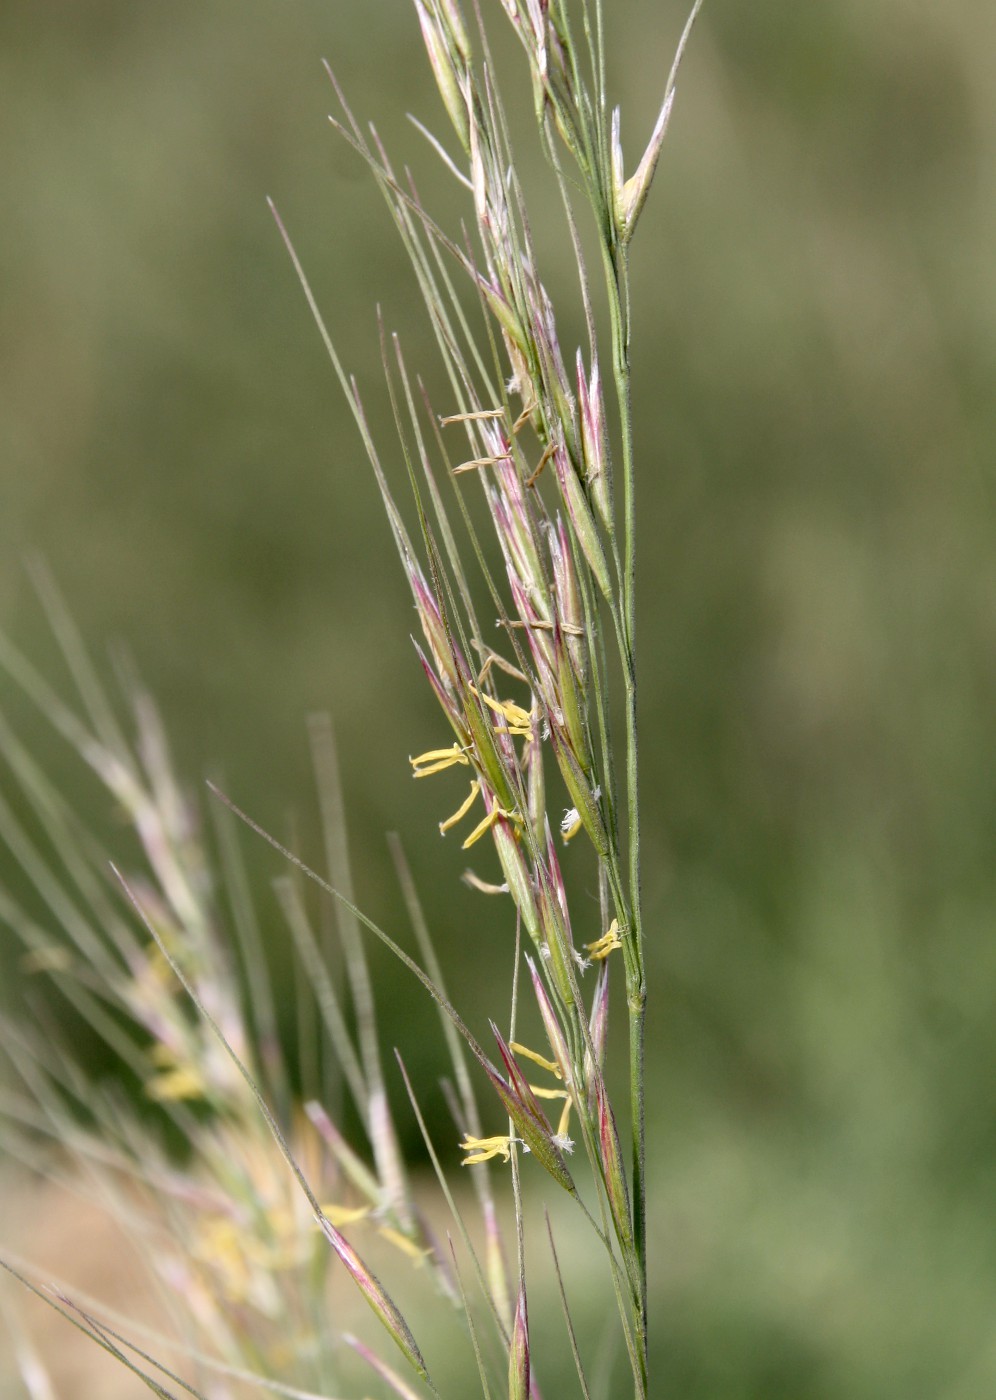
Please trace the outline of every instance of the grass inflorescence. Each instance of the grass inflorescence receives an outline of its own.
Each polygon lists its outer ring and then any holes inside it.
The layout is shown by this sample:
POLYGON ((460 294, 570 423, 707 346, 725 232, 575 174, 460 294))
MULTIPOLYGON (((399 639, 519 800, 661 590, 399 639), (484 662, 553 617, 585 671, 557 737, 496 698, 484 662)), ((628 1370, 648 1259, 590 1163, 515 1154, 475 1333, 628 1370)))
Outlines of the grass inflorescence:
MULTIPOLYGON (((428 138, 466 205, 459 233, 425 208, 409 170, 396 170, 376 133, 357 121, 331 68, 335 129, 370 169, 406 247, 434 331, 446 400, 438 403, 382 322, 381 346, 396 431, 388 457, 330 334, 280 215, 273 212, 367 451, 418 617, 417 661, 439 707, 439 722, 409 770, 417 781, 457 769, 467 783, 463 802, 438 823, 471 853, 465 880, 482 898, 502 901, 514 965, 511 1006, 493 1006, 487 1044, 470 1031, 446 985, 458 970, 441 966, 400 843, 394 855, 417 943, 415 954, 362 913, 352 893, 335 743, 329 723, 313 723, 327 865, 317 872, 215 788, 209 829, 175 774, 153 702, 129 679, 130 726, 121 725, 52 586, 40 575, 43 596, 73 673, 79 705, 68 704, 5 642, 0 662, 95 773, 138 840, 111 860, 11 733, 0 734, 19 809, 0 804, 0 833, 22 868, 28 897, 0 889, 0 916, 23 944, 25 969, 50 977, 81 1023, 105 1042, 121 1068, 117 1089, 97 1088, 60 1038, 12 1018, 1 1029, 13 1085, 2 1103, 12 1154, 108 1206, 142 1248, 171 1324, 142 1345, 96 1305, 56 1287, 50 1301, 160 1395, 340 1395, 345 1352, 395 1396, 441 1394, 402 1297, 419 1270, 471 1350, 483 1395, 539 1396, 544 1362, 531 1343, 524 1221, 528 1198, 548 1192, 570 1204, 604 1280, 636 1397, 649 1395, 643 1049, 647 997, 640 890, 635 608, 636 468, 631 428, 628 252, 658 161, 674 99, 675 61, 648 146, 627 176, 618 113, 607 106, 603 20, 598 0, 501 0, 529 67, 538 139, 561 201, 586 344, 568 350, 543 274, 486 28, 477 9, 449 0, 415 0, 417 18, 450 129, 428 138), (453 1221, 448 1242, 429 1225, 399 1145, 365 944, 378 938, 404 962, 436 1005, 452 1068, 450 1149, 432 1139, 401 1055, 400 1074, 453 1221), (292 1057, 284 1046, 236 828, 241 821, 289 859, 275 892, 301 974, 300 1044, 292 1057), (381 1326, 359 1338, 327 1313, 330 1275, 338 1262, 381 1326), (610 982, 623 984, 629 1091, 613 1100, 608 1072, 610 982), (560 857, 565 843, 585 844, 590 901, 572 902, 560 857), (309 885, 331 900, 339 946, 332 974, 327 913, 317 925, 309 885), (541 1044, 518 1038, 521 1003, 543 1031, 541 1044), (492 850, 499 876, 478 874, 484 848, 492 850), (398 477, 406 476, 410 505, 399 505, 398 477), (447 1167, 458 1144, 466 1174, 447 1167)), ((550 1226, 549 1245, 580 1395, 593 1391, 550 1226)), ((26 1264, 6 1263, 30 1289, 43 1287, 26 1264)), ((22 1373, 43 1374, 33 1355, 22 1373)))

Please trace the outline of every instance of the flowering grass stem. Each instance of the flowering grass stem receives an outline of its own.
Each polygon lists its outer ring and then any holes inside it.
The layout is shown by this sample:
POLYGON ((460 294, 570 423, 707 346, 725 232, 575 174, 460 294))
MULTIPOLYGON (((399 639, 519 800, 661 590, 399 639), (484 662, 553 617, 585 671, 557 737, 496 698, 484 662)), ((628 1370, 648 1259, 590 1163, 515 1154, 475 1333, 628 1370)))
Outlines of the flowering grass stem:
MULTIPOLYGON (((200 1163, 196 1179, 153 1154, 138 1122, 121 1124, 110 1100, 96 1114, 109 1147, 73 1127, 61 1099, 89 1105, 92 1089, 67 1054, 7 1028, 2 1039, 25 1091, 9 1110, 27 1155, 30 1126, 59 1138, 74 1161, 99 1172, 107 1195, 121 1176, 144 1202, 196 1203, 183 1251, 166 1268, 192 1298, 196 1335, 213 1334, 229 1357, 253 1358, 262 1387, 279 1371, 289 1335, 300 1337, 300 1392, 329 1385, 337 1367, 324 1325, 325 1242, 407 1362, 404 1378, 365 1339, 346 1335, 349 1348, 403 1400, 437 1391, 412 1326, 352 1238, 355 1232, 411 1269, 425 1268, 460 1318, 485 1394, 537 1400, 542 1362, 531 1335, 525 1221, 536 1191, 569 1198, 608 1272, 636 1400, 649 1395, 648 1350, 644 921, 642 913, 636 633, 637 474, 632 412, 630 248, 673 111, 675 73, 701 0, 695 0, 644 155, 626 177, 619 114, 607 106, 605 32, 600 0, 500 0, 527 61, 539 150, 553 176, 576 266, 586 347, 561 346, 562 314, 547 289, 498 70, 480 8, 449 0, 414 0, 415 14, 451 133, 444 139, 416 123, 469 205, 458 236, 425 209, 410 171, 395 169, 374 127, 362 128, 327 65, 340 113, 329 120, 372 173, 407 251, 435 339, 444 390, 429 392, 429 372, 413 373, 378 309, 379 343, 395 432, 389 465, 278 212, 270 208, 369 459, 419 623, 416 662, 438 704, 438 726, 408 763, 426 794, 455 767, 470 790, 438 827, 493 870, 462 878, 504 915, 512 974, 511 1014, 490 1016, 496 1052, 487 1053, 454 1005, 399 841, 391 846, 421 961, 359 909, 353 890, 337 754, 330 722, 311 721, 326 878, 219 792, 221 860, 213 860, 174 774, 154 708, 137 685, 130 690, 139 740, 128 744, 65 611, 45 578, 40 587, 86 714, 78 718, 0 638, 0 662, 83 757, 137 831, 145 867, 108 885, 103 859, 73 827, 38 768, 0 721, 0 745, 58 862, 44 855, 14 811, 0 799, 0 830, 62 938, 54 942, 1 890, 0 915, 19 935, 33 970, 49 974, 200 1163), (486 1303, 482 1330, 454 1259, 438 1247, 417 1206, 390 1100, 364 935, 377 937, 415 976, 437 1007, 452 1068, 453 1137, 476 1193, 483 1244, 467 1224, 399 1053, 397 1060, 413 1113, 486 1303), (276 898, 297 957, 305 1109, 295 1105, 259 924, 227 815, 245 822, 333 901, 343 986, 331 975, 332 938, 316 935, 304 891, 284 877, 276 898), (610 984, 620 963, 627 1011, 628 1105, 611 1102, 615 1050, 608 1032, 610 984), (355 1110, 361 1143, 351 1143, 327 1103, 329 1057, 355 1110), (228 887, 249 1006, 244 1005, 216 896, 216 863, 228 887), (579 222, 588 204, 608 310, 596 312, 579 222), (510 1272, 491 1172, 509 1173, 516 1250, 510 1272), (546 1046, 519 1028, 527 1004, 537 1012, 546 1046), (397 504, 394 475, 407 477, 411 506, 397 504), (573 894, 582 869, 598 905, 573 894)), ((551 1229, 550 1246, 581 1396, 591 1396, 551 1229)), ((87 1331, 162 1396, 169 1392, 121 1352, 116 1332, 75 1308, 87 1331)))

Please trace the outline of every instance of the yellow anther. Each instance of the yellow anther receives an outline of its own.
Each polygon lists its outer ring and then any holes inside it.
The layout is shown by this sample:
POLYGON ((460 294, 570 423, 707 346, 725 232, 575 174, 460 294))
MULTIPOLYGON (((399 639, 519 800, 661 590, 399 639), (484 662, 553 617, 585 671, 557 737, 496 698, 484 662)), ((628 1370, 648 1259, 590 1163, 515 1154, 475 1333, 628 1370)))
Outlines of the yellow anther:
POLYGON ((429 776, 458 764, 469 766, 470 761, 465 751, 455 744, 451 748, 430 750, 414 758, 409 758, 414 778, 429 776))
POLYGON ((509 1047, 516 1055, 526 1058, 551 1073, 558 1079, 562 1078, 561 1070, 555 1062, 547 1059, 522 1044, 511 1040, 509 1047))
POLYGON ((594 942, 584 945, 592 961, 604 960, 613 951, 622 947, 618 920, 614 918, 605 934, 594 942))
POLYGON ((507 811, 496 804, 491 811, 474 829, 463 843, 462 849, 467 849, 475 843, 492 828, 499 819, 503 818, 521 826, 523 821, 517 814, 507 811))
POLYGON ((495 1136, 478 1138, 467 1133, 460 1145, 460 1150, 468 1154, 460 1165, 471 1165, 483 1162, 500 1155, 506 1163, 510 1160, 512 1138, 508 1136, 495 1136))
POLYGON ((495 713, 501 716, 517 731, 531 734, 532 716, 520 706, 511 701, 497 701, 479 690, 474 686, 470 686, 471 691, 495 713))
POLYGON ((478 782, 472 781, 469 795, 455 812, 448 818, 439 824, 440 833, 444 834, 461 820, 471 808, 479 790, 478 782))

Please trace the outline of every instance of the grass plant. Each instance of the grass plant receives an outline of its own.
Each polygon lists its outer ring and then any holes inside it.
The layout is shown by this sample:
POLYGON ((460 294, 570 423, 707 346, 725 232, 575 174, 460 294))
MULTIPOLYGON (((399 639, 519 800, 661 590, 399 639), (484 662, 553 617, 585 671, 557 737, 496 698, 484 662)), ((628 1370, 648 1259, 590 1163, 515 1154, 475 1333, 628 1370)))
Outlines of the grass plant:
MULTIPOLYGON (((98 1038, 119 1067, 112 1087, 95 1081, 51 1020, 51 998, 1 1028, 10 1081, 2 1105, 10 1154, 112 1210, 147 1262, 170 1324, 148 1339, 9 1256, 3 1267, 48 1300, 157 1394, 341 1396, 344 1386, 404 1397, 454 1394, 453 1366, 420 1340, 426 1307, 404 1303, 415 1279, 431 1279, 434 1347, 443 1311, 453 1324, 448 1347, 472 1357, 483 1396, 539 1397, 545 1362, 531 1343, 526 1205, 550 1196, 549 1249, 579 1396, 609 1395, 575 1323, 554 1237, 568 1203, 612 1304, 629 1394, 661 1394, 648 1374, 644 1041, 647 1004, 642 913, 635 614, 637 473, 631 424, 629 250, 661 153, 692 13, 663 89, 659 117, 639 160, 623 160, 620 113, 607 100, 604 14, 599 0, 503 0, 487 18, 454 0, 414 0, 417 19, 450 127, 443 137, 419 128, 453 179, 466 216, 455 231, 424 206, 410 171, 396 169, 375 130, 359 123, 331 69, 335 129, 370 169, 402 238, 435 335, 442 375, 411 370, 399 339, 381 324, 382 355, 396 431, 388 453, 323 318, 279 213, 274 215, 368 455, 418 617, 417 663, 439 704, 439 727, 410 765, 416 781, 459 769, 467 795, 439 825, 494 874, 464 874, 481 899, 504 905, 512 994, 491 1009, 491 1040, 475 1035, 451 993, 460 969, 441 966, 399 842, 394 852, 416 946, 376 925, 354 902, 343 799, 331 724, 312 723, 326 865, 316 871, 216 787, 204 805, 177 778, 154 703, 127 671, 121 679, 129 720, 120 719, 44 571, 38 585, 77 692, 68 704, 10 644, 0 642, 0 664, 92 770, 130 829, 109 853, 5 725, 0 744, 15 800, 0 799, 0 834, 21 873, 0 895, 0 917, 22 944, 24 972, 49 978, 79 1026, 98 1038), (489 33, 494 20, 511 25, 526 61, 538 138, 560 203, 586 343, 574 351, 557 333, 567 314, 548 294, 489 33), (452 1140, 434 1138, 402 1059, 385 1062, 367 939, 387 945, 435 1003, 451 1063, 452 1140), (262 913, 249 895, 243 826, 287 856, 276 897, 299 971, 298 1045, 287 1047, 268 973, 262 913), (399 1073, 452 1219, 443 1240, 429 1223, 403 1151, 389 1086, 399 1073), (339 1328, 327 1310, 331 1276, 339 1263, 374 1317, 339 1328), (557 848, 574 840, 586 847, 588 903, 570 894, 557 848), (612 983, 625 1013, 625 1052, 608 1030, 612 983), (620 1097, 612 1064, 624 1054, 628 1068, 620 1097), (542 1040, 525 1042, 525 1022, 541 1027, 542 1040)), ((28 1395, 44 1395, 43 1363, 24 1346, 22 1372, 28 1395)))

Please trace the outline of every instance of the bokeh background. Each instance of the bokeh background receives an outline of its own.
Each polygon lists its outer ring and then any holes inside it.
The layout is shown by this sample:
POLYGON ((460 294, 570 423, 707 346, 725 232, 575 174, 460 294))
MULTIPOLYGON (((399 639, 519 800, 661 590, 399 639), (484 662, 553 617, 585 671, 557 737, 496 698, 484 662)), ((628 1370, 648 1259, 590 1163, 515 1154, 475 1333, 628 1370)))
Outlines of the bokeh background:
MULTIPOLYGON (((691 1400, 973 1400, 996 1391, 996 1037, 996 561, 992 479, 996 450, 996 10, 983 0, 708 4, 686 59, 664 159, 634 250, 646 872, 654 1001, 650 1068, 656 1393, 691 1400)), ((21 559, 42 552, 95 652, 121 640, 161 704, 181 767, 193 781, 210 770, 272 830, 314 822, 305 716, 329 708, 339 732, 361 902, 389 923, 399 912, 384 833, 400 829, 470 1017, 488 1015, 510 972, 507 941, 457 881, 461 857, 434 832, 448 796, 410 784, 406 760, 440 733, 407 641, 414 617, 363 455, 263 201, 276 198, 348 363, 382 422, 375 303, 431 375, 431 346, 392 226, 361 165, 333 135, 322 55, 455 227, 460 199, 402 114, 443 124, 407 0, 176 0, 168 6, 105 0, 6 0, 0 9, 0 170, 0 626, 55 679, 60 666, 21 559)), ((609 0, 613 85, 632 162, 650 130, 685 7, 671 0, 609 0)), ((431 1012, 378 954, 391 1037, 426 1084, 440 1069, 431 1012)), ((2 706, 72 792, 78 771, 14 693, 2 706)), ((567 242, 556 224, 540 231, 553 285, 570 287, 567 242)), ((278 861, 252 848, 262 900, 278 861)))

